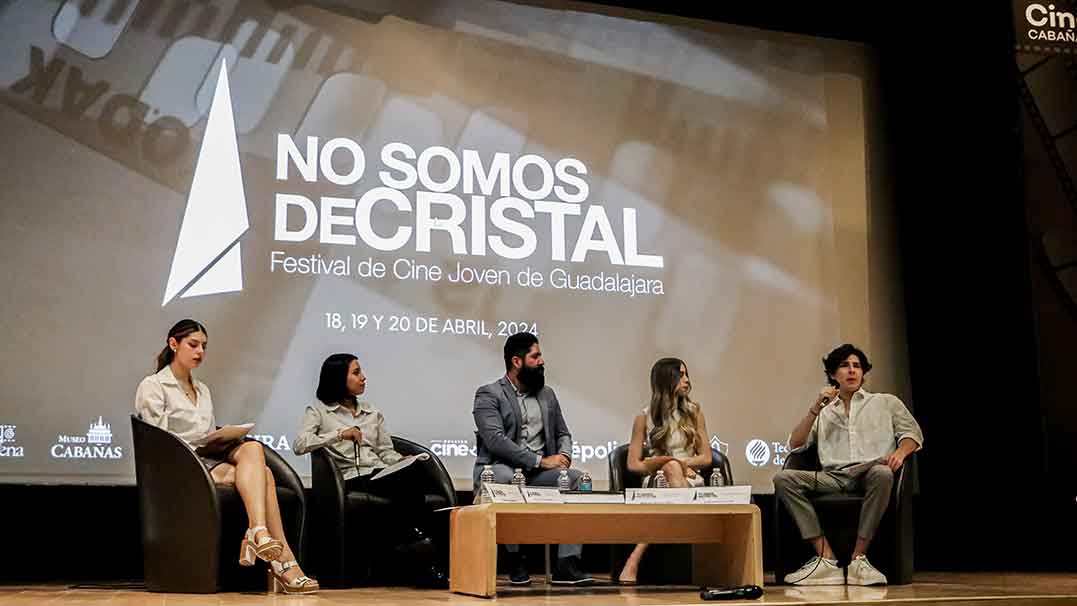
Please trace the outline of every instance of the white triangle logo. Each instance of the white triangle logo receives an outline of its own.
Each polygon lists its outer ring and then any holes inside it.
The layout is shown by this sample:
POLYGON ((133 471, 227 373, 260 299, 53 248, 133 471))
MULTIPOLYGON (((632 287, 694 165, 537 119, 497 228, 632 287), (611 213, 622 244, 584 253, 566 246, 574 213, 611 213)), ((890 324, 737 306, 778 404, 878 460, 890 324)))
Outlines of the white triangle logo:
POLYGON ((243 290, 242 267, 239 239, 249 228, 240 164, 237 138, 225 62, 222 58, 220 70, 194 175, 162 304, 166 305, 178 295, 182 298, 243 290))

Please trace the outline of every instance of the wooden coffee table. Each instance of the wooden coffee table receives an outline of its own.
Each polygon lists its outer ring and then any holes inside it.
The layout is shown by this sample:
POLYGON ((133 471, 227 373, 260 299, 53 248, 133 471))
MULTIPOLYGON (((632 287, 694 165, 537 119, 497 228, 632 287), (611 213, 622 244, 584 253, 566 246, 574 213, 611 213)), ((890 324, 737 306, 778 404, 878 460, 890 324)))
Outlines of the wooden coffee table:
POLYGON ((687 543, 693 545, 692 570, 693 583, 699 585, 763 585, 762 549, 760 511, 755 505, 630 505, 608 504, 482 504, 455 509, 451 517, 450 591, 484 597, 495 597, 497 544, 628 543, 687 543))

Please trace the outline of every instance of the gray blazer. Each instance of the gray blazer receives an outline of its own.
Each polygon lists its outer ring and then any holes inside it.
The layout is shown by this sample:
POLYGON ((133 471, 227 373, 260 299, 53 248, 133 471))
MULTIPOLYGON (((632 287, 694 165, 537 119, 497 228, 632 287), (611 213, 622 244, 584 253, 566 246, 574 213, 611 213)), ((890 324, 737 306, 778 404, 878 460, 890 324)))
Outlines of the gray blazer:
MULTIPOLYGON (((535 454, 525 447, 518 444, 520 429, 524 423, 515 389, 506 376, 497 381, 478 388, 474 399, 473 415, 476 427, 477 449, 476 466, 498 463, 527 470, 536 468, 535 454)), ((572 438, 562 413, 558 400, 552 388, 545 386, 539 393, 537 398, 541 407, 545 437, 545 457, 561 453, 572 459, 572 438)))

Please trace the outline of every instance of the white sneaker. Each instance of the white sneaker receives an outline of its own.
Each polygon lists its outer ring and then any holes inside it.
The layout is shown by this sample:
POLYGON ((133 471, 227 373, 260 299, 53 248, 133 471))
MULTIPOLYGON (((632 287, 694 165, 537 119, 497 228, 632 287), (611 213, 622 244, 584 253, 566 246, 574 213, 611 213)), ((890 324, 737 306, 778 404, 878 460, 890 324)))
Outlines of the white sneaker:
POLYGON ((872 566, 864 554, 860 554, 851 562, 847 568, 847 584, 852 585, 868 586, 871 585, 883 585, 887 584, 887 579, 882 573, 872 566))
POLYGON ((836 565, 838 560, 826 559, 816 556, 811 559, 798 570, 789 574, 784 577, 785 583, 796 585, 845 585, 844 571, 836 565))

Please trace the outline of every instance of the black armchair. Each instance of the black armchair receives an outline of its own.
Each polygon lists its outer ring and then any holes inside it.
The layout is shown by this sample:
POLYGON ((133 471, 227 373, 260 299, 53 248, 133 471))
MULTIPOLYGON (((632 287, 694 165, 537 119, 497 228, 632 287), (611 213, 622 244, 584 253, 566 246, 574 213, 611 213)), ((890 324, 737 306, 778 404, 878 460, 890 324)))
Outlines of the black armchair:
MULTIPOLYGON (((311 452, 312 472, 312 567, 322 587, 347 587, 373 583, 377 578, 375 563, 369 558, 374 552, 370 544, 388 544, 392 537, 368 534, 378 529, 389 530, 392 524, 379 524, 378 521, 393 517, 395 513, 389 500, 383 497, 362 492, 346 491, 344 478, 336 462, 322 448, 311 452)), ((456 506, 457 501, 451 478, 440 459, 426 447, 406 439, 392 436, 394 450, 405 456, 426 453, 431 459, 416 463, 422 471, 426 480, 425 501, 430 511, 456 506)), ((447 554, 448 542, 448 519, 445 515, 443 524, 439 523, 428 529, 439 548, 447 554)))
MULTIPOLYGON (((261 568, 243 569, 237 562, 239 543, 248 525, 242 501, 233 486, 217 486, 192 448, 176 435, 143 421, 132 413, 131 418, 143 548, 145 584, 150 591, 186 593, 212 593, 221 588, 250 588, 265 585, 265 575, 261 568)), ((301 560, 306 504, 300 477, 275 451, 265 448, 265 460, 274 476, 287 540, 301 560)))
MULTIPOLYGON (((640 564, 638 582, 642 584, 691 584, 692 560, 691 547, 687 545, 652 545, 645 554, 640 564)), ((614 449, 608 457, 610 490, 622 491, 628 488, 640 488, 644 477, 629 471, 627 466, 628 444, 624 444, 614 449)), ((721 470, 727 484, 733 484, 733 478, 729 460, 721 451, 711 448, 712 465, 701 473, 707 485, 715 467, 721 470)), ((614 580, 618 577, 634 545, 615 545, 612 551, 611 570, 614 580)))
MULTIPOLYGON (((890 584, 898 585, 911 583, 913 574, 913 520, 912 507, 913 485, 912 477, 915 458, 909 456, 896 474, 892 488, 890 503, 873 540, 869 554, 873 565, 886 575, 890 584)), ((855 545, 859 515, 863 496, 854 494, 830 494, 812 497, 812 502, 828 540, 840 561, 847 564, 855 545)), ((775 574, 777 582, 781 582, 785 575, 795 570, 815 554, 810 545, 801 538, 795 522, 782 503, 775 499, 775 551, 775 574)), ((816 447, 812 446, 804 451, 787 456, 783 469, 818 471, 821 467, 816 447)))

